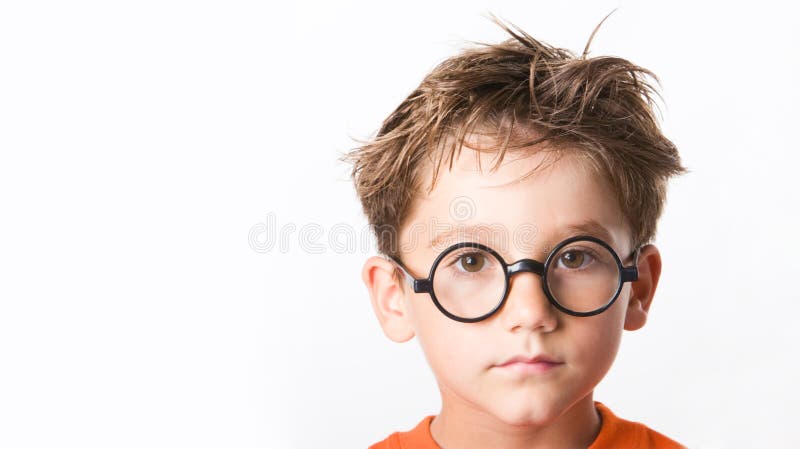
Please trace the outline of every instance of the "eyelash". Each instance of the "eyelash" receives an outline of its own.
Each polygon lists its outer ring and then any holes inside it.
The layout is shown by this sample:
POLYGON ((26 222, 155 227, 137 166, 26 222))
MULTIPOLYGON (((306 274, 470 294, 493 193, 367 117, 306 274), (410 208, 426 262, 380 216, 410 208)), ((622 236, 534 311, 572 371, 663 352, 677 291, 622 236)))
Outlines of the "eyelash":
POLYGON ((597 260, 596 254, 592 251, 588 249, 582 249, 576 248, 574 249, 570 249, 561 253, 561 256, 570 252, 581 253, 585 256, 587 256, 591 259, 587 262, 584 262, 581 267, 575 268, 570 268, 562 265, 562 260, 560 256, 555 262, 557 268, 563 268, 570 271, 578 271, 585 270, 588 265, 597 260))
MULTIPOLYGON (((475 251, 465 250, 465 251, 455 254, 453 260, 447 264, 447 268, 455 267, 457 275, 470 276, 476 274, 465 271, 460 267, 457 266, 464 256, 475 255, 479 255, 485 259, 485 263, 492 263, 492 258, 488 257, 484 253, 479 251, 475 251)), ((483 267, 485 269, 481 271, 483 271, 487 268, 483 267)))
MULTIPOLYGON (((583 263, 581 268, 571 268, 564 266, 561 258, 556 259, 556 268, 563 268, 572 271, 584 270, 588 265, 597 260, 596 255, 589 249, 574 248, 567 251, 562 252, 561 256, 570 252, 583 254, 585 258, 587 255, 590 259, 583 263)), ((456 265, 466 256, 473 255, 481 255, 486 263, 492 263, 492 258, 487 256, 479 251, 464 251, 457 254, 453 255, 453 260, 446 265, 449 267, 455 267, 458 273, 463 275, 467 273, 461 267, 456 265)))

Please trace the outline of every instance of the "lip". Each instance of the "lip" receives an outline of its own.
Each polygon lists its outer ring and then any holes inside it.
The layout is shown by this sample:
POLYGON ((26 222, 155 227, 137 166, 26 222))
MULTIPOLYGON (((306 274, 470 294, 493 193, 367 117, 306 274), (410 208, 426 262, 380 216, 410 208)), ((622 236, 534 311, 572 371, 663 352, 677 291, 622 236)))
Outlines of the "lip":
POLYGON ((546 355, 538 355, 533 357, 523 356, 516 356, 495 366, 504 370, 521 374, 541 374, 549 372, 563 364, 564 363, 546 355))

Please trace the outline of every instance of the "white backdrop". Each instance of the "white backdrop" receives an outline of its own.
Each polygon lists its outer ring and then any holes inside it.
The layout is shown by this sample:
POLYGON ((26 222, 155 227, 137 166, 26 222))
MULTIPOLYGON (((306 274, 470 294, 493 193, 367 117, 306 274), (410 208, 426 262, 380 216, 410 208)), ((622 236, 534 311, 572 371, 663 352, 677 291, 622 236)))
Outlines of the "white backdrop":
POLYGON ((798 366, 800 293, 794 283, 800 272, 797 106, 800 101, 797 10, 780 2, 662 2, 658 5, 627 1, 537 2, 465 1, 445 2, 300 2, 294 6, 242 1, 4 2, 0 6, 0 447, 7 448, 351 448, 369 445, 438 411, 439 395, 416 340, 398 346, 383 337, 360 279, 361 265, 374 249, 349 178, 349 168, 336 159, 359 138, 368 137, 432 67, 471 40, 495 42, 506 36, 481 14, 492 12, 513 22, 541 40, 580 52, 599 19, 618 6, 594 39, 591 55, 620 55, 656 72, 662 80, 664 128, 692 172, 674 181, 657 241, 666 265, 647 327, 626 335, 616 364, 595 395, 622 417, 641 421, 694 448, 800 448, 798 366), (369 238, 345 244, 347 235, 369 238))

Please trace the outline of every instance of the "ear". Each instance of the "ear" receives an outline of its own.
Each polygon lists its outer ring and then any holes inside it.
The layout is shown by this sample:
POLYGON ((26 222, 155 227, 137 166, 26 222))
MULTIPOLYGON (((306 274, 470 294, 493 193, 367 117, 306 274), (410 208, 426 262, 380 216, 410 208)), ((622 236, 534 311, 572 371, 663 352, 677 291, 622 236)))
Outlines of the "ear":
POLYGON ((660 254, 657 248, 653 244, 643 246, 640 251, 638 262, 638 280, 631 283, 631 291, 625 318, 624 329, 629 330, 637 330, 643 327, 646 323, 647 315, 653 299, 660 276, 662 266, 660 254))
POLYGON ((405 300, 404 287, 395 275, 396 267, 387 259, 377 256, 372 256, 365 262, 362 272, 362 279, 368 290, 374 312, 386 336, 396 342, 404 342, 410 339, 415 335, 405 300))

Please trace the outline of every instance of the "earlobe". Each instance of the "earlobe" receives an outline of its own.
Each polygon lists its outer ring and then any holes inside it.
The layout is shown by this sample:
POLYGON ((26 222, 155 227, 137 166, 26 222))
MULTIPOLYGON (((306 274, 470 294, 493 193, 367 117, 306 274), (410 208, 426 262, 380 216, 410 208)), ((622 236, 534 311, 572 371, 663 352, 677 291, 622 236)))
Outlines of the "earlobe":
POLYGON ((638 280, 631 283, 631 291, 625 318, 624 329, 629 330, 637 330, 644 326, 646 322, 648 313, 653 299, 660 276, 662 264, 660 254, 657 248, 653 244, 648 244, 641 248, 638 260, 638 280))
POLYGON ((396 268, 390 261, 378 256, 372 256, 366 261, 362 270, 362 279, 368 290, 374 312, 386 336, 396 342, 404 342, 412 338, 415 334, 406 305, 404 301, 405 297, 402 287, 394 275, 396 268))

